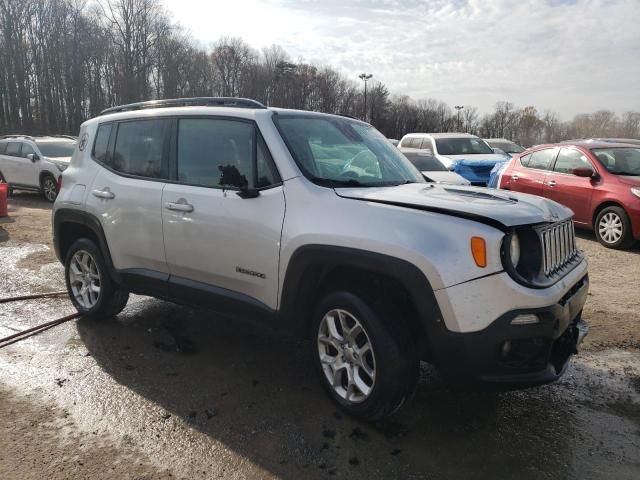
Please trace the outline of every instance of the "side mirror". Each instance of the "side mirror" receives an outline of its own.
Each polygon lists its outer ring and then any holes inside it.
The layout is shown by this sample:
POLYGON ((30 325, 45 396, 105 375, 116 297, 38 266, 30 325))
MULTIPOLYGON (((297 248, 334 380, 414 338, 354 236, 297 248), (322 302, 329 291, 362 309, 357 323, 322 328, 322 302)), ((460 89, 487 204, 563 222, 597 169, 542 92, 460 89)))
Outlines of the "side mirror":
POLYGON ((27 158, 33 162, 35 162, 39 160, 39 156, 36 154, 29 154, 25 157, 27 158))
POLYGON ((574 175, 579 177, 583 177, 587 178, 596 177, 596 174, 594 170, 588 167, 577 167, 579 168, 575 168, 570 172, 574 175))
POLYGON ((242 187, 241 187, 237 194, 240 198, 245 199, 255 198, 259 196, 260 194, 259 190, 254 188, 242 187))

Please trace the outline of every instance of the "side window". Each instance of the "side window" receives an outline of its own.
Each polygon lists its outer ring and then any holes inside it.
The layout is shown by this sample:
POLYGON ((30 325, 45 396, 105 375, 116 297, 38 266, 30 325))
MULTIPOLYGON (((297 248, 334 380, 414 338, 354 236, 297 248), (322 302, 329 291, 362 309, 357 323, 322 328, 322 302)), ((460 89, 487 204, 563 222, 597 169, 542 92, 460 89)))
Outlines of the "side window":
POLYGON ((19 142, 9 142, 7 146, 6 153, 6 155, 11 156, 18 157, 20 154, 20 149, 21 143, 19 142))
POLYGON ((24 143, 23 143, 21 151, 21 157, 26 158, 27 158, 27 155, 36 153, 34 149, 30 144, 24 143))
POLYGON ((560 173, 572 173, 573 169, 581 167, 593 168, 583 153, 574 149, 564 148, 560 150, 553 170, 560 173))
POLYGON ((524 167, 528 167, 531 158, 531 154, 525 156, 521 157, 520 158, 520 162, 524 167))
POLYGON ((168 162, 164 153, 165 140, 167 136, 169 121, 161 119, 153 120, 138 120, 119 123, 113 156, 108 163, 114 170, 127 174, 151 178, 168 178, 168 162))
POLYGON ((544 149, 532 153, 529 161, 527 167, 537 169, 548 170, 554 158, 556 153, 556 149, 544 149))
POLYGON ((6 151, 7 143, 5 142, 1 143, 0 144, 0 154, 4 154, 6 151))
POLYGON ((210 187, 234 187, 239 188, 248 186, 251 178, 253 153, 252 144, 254 136, 254 126, 250 123, 238 121, 217 119, 181 119, 178 126, 177 157, 177 172, 179 181, 194 185, 210 187))
POLYGON ((98 127, 92 153, 93 158, 103 163, 107 161, 107 157, 108 145, 111 132, 112 128, 112 124, 103 124, 98 127))
POLYGON ((257 152, 257 171, 255 188, 264 188, 279 183, 280 179, 272 158, 262 138, 259 138, 257 152))

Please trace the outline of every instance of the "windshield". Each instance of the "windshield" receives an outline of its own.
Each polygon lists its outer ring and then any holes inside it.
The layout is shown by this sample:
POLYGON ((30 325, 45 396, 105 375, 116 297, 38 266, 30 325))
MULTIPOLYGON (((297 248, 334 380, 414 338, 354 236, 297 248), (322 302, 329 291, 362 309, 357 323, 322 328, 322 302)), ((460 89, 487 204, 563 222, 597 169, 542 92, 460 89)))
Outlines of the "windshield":
POLYGON ((640 176, 640 148, 624 147, 620 148, 604 148, 592 149, 592 151, 603 166, 611 173, 619 175, 623 175, 640 176))
POLYGON ((46 157, 56 158, 57 157, 71 157, 75 149, 76 143, 71 141, 69 142, 58 141, 54 142, 37 142, 36 143, 42 154, 46 157))
POLYGON ((444 155, 454 155, 477 154, 492 154, 494 153, 488 145, 481 138, 471 138, 463 137, 461 138, 436 138, 435 140, 437 148, 439 154, 444 155))
POLYGON ((524 148, 512 142, 489 141, 488 143, 491 147, 498 148, 502 150, 506 153, 512 154, 513 153, 520 153, 524 151, 524 148))
POLYGON ((435 157, 433 155, 422 152, 403 152, 404 154, 415 167, 420 171, 447 171, 446 167, 435 157))
POLYGON ((325 116, 281 115, 273 117, 287 145, 292 156, 305 175, 318 184, 331 187, 350 186, 385 186, 409 183, 424 183, 423 177, 407 159, 381 134, 370 125, 354 120, 325 116))

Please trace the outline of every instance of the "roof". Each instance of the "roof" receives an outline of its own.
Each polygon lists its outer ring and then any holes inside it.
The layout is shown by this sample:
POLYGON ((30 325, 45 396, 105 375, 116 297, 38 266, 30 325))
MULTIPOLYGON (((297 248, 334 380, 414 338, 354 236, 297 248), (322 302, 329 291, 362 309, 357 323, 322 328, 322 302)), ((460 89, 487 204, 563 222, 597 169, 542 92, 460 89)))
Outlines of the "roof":
POLYGON ((547 144, 543 144, 537 145, 531 148, 540 149, 538 148, 563 147, 572 146, 581 147, 586 149, 599 148, 609 148, 632 147, 638 147, 638 145, 600 141, 586 140, 577 140, 573 141, 565 141, 558 143, 547 144))
POLYGON ((496 142, 515 143, 517 143, 512 140, 511 140, 503 138, 487 138, 483 139, 487 142, 491 142, 492 141, 496 142))

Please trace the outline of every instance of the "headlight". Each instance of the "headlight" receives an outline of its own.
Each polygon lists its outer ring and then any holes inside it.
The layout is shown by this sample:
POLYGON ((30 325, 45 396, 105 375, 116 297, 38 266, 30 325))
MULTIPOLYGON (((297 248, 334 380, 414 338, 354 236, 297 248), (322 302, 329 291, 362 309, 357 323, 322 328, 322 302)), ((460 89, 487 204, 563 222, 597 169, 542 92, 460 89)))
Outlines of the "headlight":
POLYGON ((631 189, 631 193, 637 197, 639 197, 640 199, 640 187, 634 187, 632 188, 631 189))
POLYGON ((56 166, 60 172, 61 172, 65 171, 68 166, 69 165, 65 164, 55 163, 56 166))
POLYGON ((514 232, 511 237, 510 245, 509 249, 510 259, 511 263, 514 268, 517 268, 520 260, 520 241, 518 235, 514 232))

